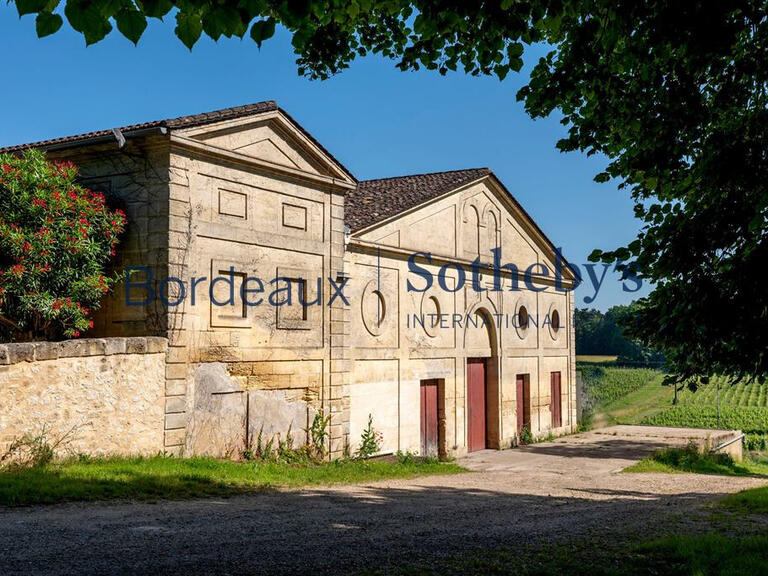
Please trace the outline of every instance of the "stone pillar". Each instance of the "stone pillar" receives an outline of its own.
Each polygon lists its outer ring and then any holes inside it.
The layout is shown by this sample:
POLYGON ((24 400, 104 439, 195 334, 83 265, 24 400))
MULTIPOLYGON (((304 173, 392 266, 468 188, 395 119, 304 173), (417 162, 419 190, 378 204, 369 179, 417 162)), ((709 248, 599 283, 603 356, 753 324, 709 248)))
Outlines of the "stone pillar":
MULTIPOLYGON (((184 450, 187 428, 190 399, 189 381, 191 377, 189 359, 189 334, 185 326, 185 314, 188 298, 185 298, 180 306, 167 308, 167 333, 169 345, 166 354, 165 411, 165 451, 172 454, 181 455, 184 450)), ((185 159, 171 155, 167 240, 168 252, 168 276, 178 278, 185 282, 189 277, 189 250, 192 237, 192 215, 187 168, 185 159)), ((168 286, 168 297, 171 302, 180 296, 178 284, 174 283, 168 286)))
MULTIPOLYGON (((330 429, 330 458, 341 458, 349 445, 350 402, 349 377, 349 354, 348 350, 349 326, 349 309, 340 298, 336 298, 330 310, 330 363, 328 393, 325 405, 331 416, 330 429)), ((344 220, 344 192, 334 192, 331 196, 331 219, 330 276, 338 281, 344 276, 345 235, 344 220)))
POLYGON ((577 400, 576 371, 575 330, 575 302, 574 289, 568 293, 568 320, 567 329, 569 357, 568 366, 568 423, 572 433, 578 425, 578 418, 580 414, 578 410, 579 401, 577 400))

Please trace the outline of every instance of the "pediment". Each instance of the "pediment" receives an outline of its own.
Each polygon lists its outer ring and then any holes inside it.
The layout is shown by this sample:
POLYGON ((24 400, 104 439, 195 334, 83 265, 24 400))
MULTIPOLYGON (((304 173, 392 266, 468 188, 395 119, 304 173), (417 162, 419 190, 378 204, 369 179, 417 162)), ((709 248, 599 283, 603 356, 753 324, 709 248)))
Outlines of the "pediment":
MULTIPOLYGON (((361 239, 383 245, 392 245, 391 238, 397 238, 399 248, 411 251, 422 251, 447 258, 471 261, 479 256, 482 262, 492 263, 492 248, 501 247, 501 262, 513 264, 523 271, 533 264, 540 263, 546 265, 550 271, 554 270, 556 257, 555 246, 546 236, 495 176, 490 175, 485 178, 426 202, 405 213, 354 234, 361 239)), ((569 278, 570 272, 565 269, 564 274, 569 278)))
POLYGON ((281 111, 276 111, 190 129, 182 131, 183 136, 202 143, 279 167, 300 171, 310 174, 335 178, 354 184, 353 176, 342 166, 307 133, 281 111))

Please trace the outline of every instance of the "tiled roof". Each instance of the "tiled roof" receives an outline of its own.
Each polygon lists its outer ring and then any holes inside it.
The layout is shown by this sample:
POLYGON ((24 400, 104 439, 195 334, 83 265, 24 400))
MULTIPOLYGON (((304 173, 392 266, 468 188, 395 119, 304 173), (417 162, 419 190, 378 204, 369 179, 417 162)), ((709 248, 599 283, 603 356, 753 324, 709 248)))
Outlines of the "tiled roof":
MULTIPOLYGON (((265 112, 278 110, 278 105, 273 101, 266 101, 258 103, 199 114, 169 119, 159 120, 125 126, 118 128, 121 132, 125 133, 152 128, 188 128, 265 112)), ((113 130, 109 129, 64 137, 0 148, 0 152, 14 152, 32 148, 47 148, 53 146, 80 142, 111 135, 113 130)))
MULTIPOLYGON (((308 132, 284 111, 280 109, 275 101, 263 101, 257 103, 218 110, 210 112, 125 126, 118 128, 124 134, 137 131, 154 128, 182 129, 195 127, 279 110, 306 136, 340 167, 351 179, 355 180, 352 174, 308 132)), ((109 136, 113 134, 112 129, 108 129, 64 137, 0 148, 0 153, 11 153, 33 148, 45 148, 64 146, 71 144, 83 143, 90 140, 109 136)))
POLYGON ((345 201, 345 223, 352 231, 356 231, 396 215, 436 197, 490 174, 490 169, 486 168, 469 169, 378 179, 359 182, 355 191, 347 191, 345 201))

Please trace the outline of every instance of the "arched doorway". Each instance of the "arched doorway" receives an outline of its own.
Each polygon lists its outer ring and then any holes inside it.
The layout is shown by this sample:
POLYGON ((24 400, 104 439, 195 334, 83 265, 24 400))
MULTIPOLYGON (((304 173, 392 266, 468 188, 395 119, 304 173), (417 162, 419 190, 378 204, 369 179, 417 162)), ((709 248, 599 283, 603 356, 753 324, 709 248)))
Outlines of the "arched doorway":
POLYGON ((493 316, 485 306, 477 306, 467 316, 467 323, 465 331, 464 346, 466 357, 466 428, 467 448, 469 452, 490 448, 500 449, 500 396, 497 333, 493 316))

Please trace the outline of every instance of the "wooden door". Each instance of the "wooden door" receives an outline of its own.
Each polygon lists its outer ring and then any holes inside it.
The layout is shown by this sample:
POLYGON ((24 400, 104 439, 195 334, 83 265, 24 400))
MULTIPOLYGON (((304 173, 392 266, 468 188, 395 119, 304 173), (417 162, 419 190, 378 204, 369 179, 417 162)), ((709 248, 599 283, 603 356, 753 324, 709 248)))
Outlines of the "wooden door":
POLYGON ((551 404, 552 428, 558 428, 562 426, 562 408, 561 385, 561 372, 551 372, 551 404))
POLYGON ((421 456, 438 457, 438 380, 422 380, 420 385, 421 403, 421 456))
POLYGON ((516 397, 517 429, 518 436, 521 434, 523 427, 527 426, 530 430, 529 386, 528 383, 528 376, 524 374, 519 374, 516 378, 516 397))
POLYGON ((467 432, 468 440, 468 448, 469 452, 486 449, 486 370, 485 359, 467 359, 467 380, 468 428, 467 432))

